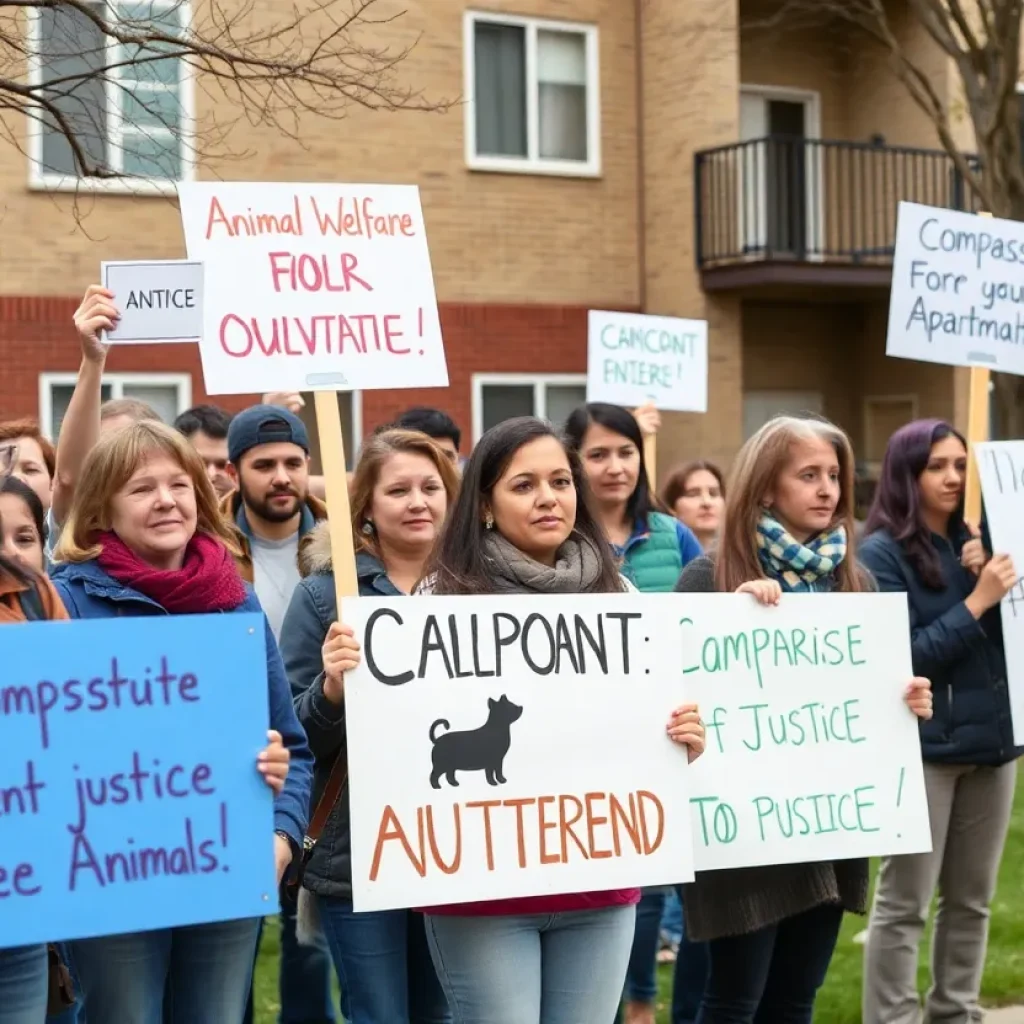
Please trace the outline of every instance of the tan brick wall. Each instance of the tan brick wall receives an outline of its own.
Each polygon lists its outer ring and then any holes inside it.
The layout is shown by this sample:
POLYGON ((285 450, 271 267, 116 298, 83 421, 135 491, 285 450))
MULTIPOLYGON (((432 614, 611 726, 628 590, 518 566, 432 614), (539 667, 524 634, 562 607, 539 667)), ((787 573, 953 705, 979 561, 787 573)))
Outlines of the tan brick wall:
MULTIPOLYGON (((271 130, 253 130, 242 121, 229 136, 229 146, 245 158, 213 164, 203 175, 259 180, 414 181, 421 187, 438 295, 444 301, 527 302, 634 306, 638 303, 636 105, 632 3, 617 0, 483 0, 475 7, 598 25, 600 42, 603 172, 598 180, 469 172, 464 159, 464 108, 458 104, 445 114, 371 113, 355 108, 343 122, 304 117, 297 126, 302 147, 271 130)), ((100 259, 174 257, 185 255, 175 203, 167 199, 84 195, 77 198, 28 192, 26 160, 14 147, 0 143, 0 195, 3 199, 0 287, 5 294, 76 294, 97 276, 100 259)), ((400 66, 400 80, 429 98, 458 100, 463 94, 463 0, 429 0, 414 5, 387 0, 380 13, 408 9, 408 14, 378 33, 377 39, 396 49, 421 38, 410 58, 400 66)), ((280 0, 258 0, 254 25, 280 19, 280 0)), ((216 93, 198 88, 200 120, 214 114, 216 93)))

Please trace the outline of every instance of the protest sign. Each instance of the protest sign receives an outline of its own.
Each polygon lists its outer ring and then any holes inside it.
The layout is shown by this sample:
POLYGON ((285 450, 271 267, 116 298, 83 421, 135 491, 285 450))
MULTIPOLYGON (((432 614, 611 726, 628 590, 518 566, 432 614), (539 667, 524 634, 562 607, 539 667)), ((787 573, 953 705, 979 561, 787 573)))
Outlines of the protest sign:
POLYGON ((975 367, 1024 375, 1024 282, 1020 281, 1024 257, 1024 224, 903 202, 899 206, 886 351, 891 356, 956 366, 975 367))
POLYGON ((707 412, 707 323, 703 321, 591 310, 588 319, 588 359, 587 402, 607 402, 633 408, 653 401, 660 410, 707 412))
POLYGON ((256 770, 256 758, 267 742, 266 634, 263 615, 160 616, 4 626, 3 668, 0 677, 0 747, 4 752, 0 786, 0 947, 266 915, 276 904, 271 791, 256 770))
POLYGON ((993 551, 1011 556, 1018 575, 1018 581, 1001 603, 1003 635, 1015 744, 1024 746, 1024 575, 1024 531, 1020 528, 1024 510, 1024 441, 986 442, 975 446, 987 519, 993 551))
POLYGON ((678 640, 686 697, 699 703, 707 731, 707 752, 693 767, 689 779, 694 801, 695 870, 925 852, 932 849, 917 722, 904 703, 904 692, 912 676, 908 614, 905 594, 786 594, 778 607, 764 608, 745 595, 701 596, 676 605, 671 628, 678 640))
POLYGON ((621 596, 439 598, 347 602, 344 616, 362 642, 364 664, 346 680, 354 899, 359 911, 684 882, 693 870, 928 851, 931 844, 917 724, 902 698, 911 674, 908 616, 905 595, 786 595, 779 608, 763 609, 746 595, 627 595, 621 596), (698 702, 708 735, 708 752, 692 765, 664 733, 670 710, 689 700, 698 702))
POLYGON ((205 264, 204 331, 200 346, 206 391, 214 395, 287 391, 318 391, 447 386, 448 380, 423 216, 416 186, 191 182, 178 185, 187 254, 205 264))
POLYGON ((103 286, 113 292, 121 317, 114 330, 105 332, 105 341, 115 344, 199 342, 202 334, 203 300, 203 267, 201 263, 182 260, 159 260, 155 261, 104 262, 100 266, 103 286))
POLYGON ((658 610, 667 595, 540 597, 356 599, 346 602, 344 617, 360 638, 364 662, 346 678, 346 717, 351 805, 353 898, 358 911, 663 884, 693 879, 686 750, 666 737, 666 723, 681 694, 680 675, 670 667, 673 641, 658 610))

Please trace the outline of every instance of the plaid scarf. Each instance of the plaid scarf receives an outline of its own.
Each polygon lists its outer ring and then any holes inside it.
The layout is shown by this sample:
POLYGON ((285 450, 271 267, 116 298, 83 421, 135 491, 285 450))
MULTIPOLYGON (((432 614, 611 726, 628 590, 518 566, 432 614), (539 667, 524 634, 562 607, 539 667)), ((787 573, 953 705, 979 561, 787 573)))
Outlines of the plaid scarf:
POLYGON ((756 525, 759 560, 767 576, 777 580, 785 592, 810 592, 820 589, 815 585, 831 576, 846 557, 847 537, 845 528, 841 525, 815 536, 805 544, 799 542, 768 512, 764 512, 756 525))

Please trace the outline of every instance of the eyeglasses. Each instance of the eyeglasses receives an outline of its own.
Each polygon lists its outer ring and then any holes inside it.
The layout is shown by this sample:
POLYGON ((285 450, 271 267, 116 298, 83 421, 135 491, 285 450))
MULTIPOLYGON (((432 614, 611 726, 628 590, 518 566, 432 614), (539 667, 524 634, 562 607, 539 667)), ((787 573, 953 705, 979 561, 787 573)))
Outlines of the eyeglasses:
POLYGON ((12 472, 17 461, 18 447, 17 443, 8 443, 4 444, 0 444, 0 476, 7 476, 12 472))

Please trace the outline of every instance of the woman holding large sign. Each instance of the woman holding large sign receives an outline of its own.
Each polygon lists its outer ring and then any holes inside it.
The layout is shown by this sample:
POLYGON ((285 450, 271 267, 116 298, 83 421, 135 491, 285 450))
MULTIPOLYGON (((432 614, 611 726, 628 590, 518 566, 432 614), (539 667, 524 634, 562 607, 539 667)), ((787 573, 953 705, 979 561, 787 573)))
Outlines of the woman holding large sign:
MULTIPOLYGON (((329 812, 304 872, 303 885, 313 895, 341 985, 341 1008, 349 1024, 441 1024, 451 1018, 428 951, 422 915, 405 910, 353 912, 349 800, 346 783, 347 759, 343 673, 352 632, 336 622, 338 612, 328 523, 323 523, 304 542, 299 561, 305 576, 294 594, 282 628, 282 654, 316 761, 314 789, 319 820, 321 807, 329 812)), ((441 448, 419 431, 390 429, 372 437, 363 445, 350 489, 359 594, 364 597, 396 596, 411 591, 420 578, 459 485, 456 470, 441 448)))
POLYGON ((1014 745, 999 602, 1017 584, 1017 573, 1008 555, 989 555, 963 519, 967 456, 965 440, 947 423, 926 419, 905 425, 890 438, 874 503, 868 518, 862 556, 883 590, 908 593, 914 671, 930 674, 935 684, 935 717, 920 728, 933 852, 885 858, 881 866, 868 933, 864 967, 864 1024, 895 1024, 918 1019, 921 1010, 917 986, 918 948, 936 886, 940 889, 932 956, 934 983, 926 998, 925 1016, 931 1020, 978 1020, 978 1003, 988 932, 989 910, 1011 814, 1020 751, 1014 745))
MULTIPOLYGON (((259 601, 236 573, 234 539, 218 512, 217 499, 198 453, 178 433, 158 422, 133 423, 100 439, 86 461, 71 512, 56 551, 55 587, 72 618, 260 612, 259 601)), ((252 918, 80 940, 70 944, 83 992, 88 1021, 164 1024, 164 990, 174 1008, 168 1024, 232 1024, 243 1020, 260 920, 252 918)), ((269 625, 265 637, 271 730, 268 744, 254 765, 275 794, 273 847, 279 879, 301 846, 306 823, 312 757, 293 709, 289 687, 269 625)))
MULTIPOLYGON (((854 458, 848 438, 840 429, 825 421, 778 416, 763 427, 740 449, 730 482, 724 527, 717 553, 692 562, 683 572, 676 589, 683 592, 749 593, 764 605, 777 605, 785 593, 847 593, 874 589, 869 574, 858 566, 853 555, 854 458)), ((868 863, 864 859, 803 864, 785 864, 698 873, 694 883, 684 886, 686 926, 692 940, 709 940, 710 970, 698 1024, 751 1024, 755 1021, 811 1023, 816 995, 826 975, 845 911, 865 913, 868 893, 868 863)), ((916 678, 905 692, 908 708, 923 719, 931 716, 930 683, 916 678)))

